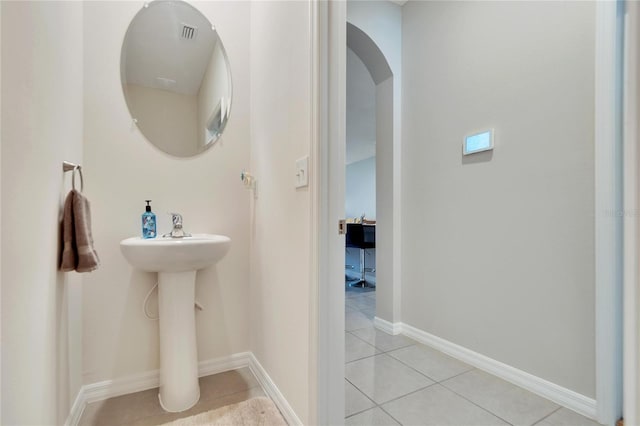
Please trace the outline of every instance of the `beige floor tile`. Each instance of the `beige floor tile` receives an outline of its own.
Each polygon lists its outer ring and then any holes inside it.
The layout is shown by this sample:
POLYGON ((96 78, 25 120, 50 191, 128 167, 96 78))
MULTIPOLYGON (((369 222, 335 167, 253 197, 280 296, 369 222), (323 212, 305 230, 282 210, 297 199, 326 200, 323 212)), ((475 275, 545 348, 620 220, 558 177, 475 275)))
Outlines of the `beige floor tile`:
POLYGON ((399 397, 432 384, 432 381, 419 373, 396 360, 384 354, 380 354, 372 357, 366 358, 346 364, 345 369, 345 377, 362 392, 375 402, 379 404, 399 397))
POLYGON ((372 327, 369 327, 353 331, 353 334, 382 351, 385 352, 415 344, 418 343, 402 335, 391 335, 381 331, 372 327))
POLYGON ((518 426, 531 425, 539 421, 560 407, 559 406, 534 394, 480 370, 472 370, 442 382, 443 385, 512 424, 518 426))
POLYGON ((561 408, 535 425, 538 426, 599 426, 600 424, 586 417, 565 408, 561 408))
POLYGON ((254 396, 264 396, 258 382, 248 368, 235 370, 200 378, 200 385, 201 397, 197 404, 189 410, 179 413, 168 413, 163 410, 158 401, 158 388, 121 396, 93 403, 87 405, 79 422, 79 426, 103 426, 145 424, 159 424, 176 419, 196 414, 225 405, 242 401, 254 396))
POLYGON ((367 343, 350 333, 346 332, 345 335, 345 362, 350 362, 359 359, 365 358, 380 353, 376 348, 367 343))
POLYGON ((354 386, 345 379, 345 417, 364 411, 375 406, 375 404, 354 386))
POLYGON ((254 377, 249 368, 245 367, 240 369, 225 372, 200 378, 201 399, 207 400, 219 398, 226 395, 235 393, 260 386, 256 378, 254 377))
POLYGON ((441 426, 478 426, 507 425, 507 423, 440 385, 436 384, 427 388, 383 405, 382 408, 402 424, 416 426, 420 425, 441 426))
POLYGON ((455 359, 441 352, 421 344, 416 345, 403 348, 390 352, 388 354, 424 374, 433 380, 437 382, 444 380, 473 369, 473 367, 455 359))
POLYGON ((395 426, 400 425, 396 421, 381 409, 376 407, 345 419, 345 426, 395 426))
POLYGON ((79 425, 83 426, 87 425, 106 426, 132 424, 137 420, 146 417, 162 413, 164 412, 158 401, 158 388, 112 398, 106 400, 93 403, 87 405, 80 420, 79 425))
POLYGON ((373 326, 372 320, 368 318, 362 313, 358 311, 351 312, 347 312, 345 315, 345 331, 353 331, 358 330, 364 328, 368 328, 373 326))

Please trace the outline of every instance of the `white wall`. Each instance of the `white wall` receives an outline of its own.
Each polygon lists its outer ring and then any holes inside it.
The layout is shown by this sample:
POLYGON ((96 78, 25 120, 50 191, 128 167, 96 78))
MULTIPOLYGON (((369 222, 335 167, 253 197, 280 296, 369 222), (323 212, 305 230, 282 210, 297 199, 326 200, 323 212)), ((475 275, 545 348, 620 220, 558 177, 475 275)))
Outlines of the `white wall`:
POLYGON ((376 117, 375 93, 376 89, 375 84, 366 66, 353 50, 347 48, 346 85, 346 163, 348 164, 374 156, 376 147, 375 121, 376 117))
POLYGON ((345 212, 347 218, 360 218, 364 212, 367 219, 376 220, 376 157, 375 156, 346 165, 345 212))
POLYGON ((399 86, 395 86, 395 77, 390 77, 377 85, 376 96, 376 133, 377 137, 376 152, 376 255, 379 260, 376 264, 376 316, 391 322, 397 322, 400 318, 399 302, 401 282, 393 277, 398 267, 395 257, 401 249, 397 243, 395 233, 395 228, 400 219, 397 213, 394 195, 397 193, 394 183, 394 166, 393 161, 395 144, 400 142, 394 139, 394 129, 401 126, 399 122, 393 123, 392 118, 393 113, 388 100, 394 98, 394 93, 400 91, 399 86))
POLYGON ((595 6, 590 2, 408 2, 403 9, 403 197, 402 321, 418 328, 585 395, 595 396, 594 285, 594 58, 595 6), (462 158, 461 141, 466 132, 495 127, 495 151, 462 158))
POLYGON ((310 32, 310 5, 305 2, 251 2, 251 171, 257 179, 258 197, 253 201, 251 223, 251 348, 304 424, 312 424, 314 405, 310 401, 310 313, 312 296, 310 292, 310 194, 308 188, 294 189, 295 159, 309 154, 311 129, 310 32))
POLYGON ((2 360, 2 424, 61 424, 66 419, 70 406, 78 391, 81 366, 74 357, 81 352, 78 324, 70 324, 80 313, 80 276, 74 273, 64 274, 58 271, 60 248, 60 219, 63 200, 70 187, 69 176, 63 177, 62 160, 82 162, 82 4, 73 2, 3 2, 0 6, 2 13, 2 109, 1 114, 2 148, 2 360))
POLYGON ((377 257, 384 260, 377 263, 377 308, 376 315, 388 321, 395 322, 400 320, 400 290, 401 286, 400 267, 401 252, 400 237, 401 217, 400 213, 401 177, 401 129, 402 45, 402 8, 397 4, 387 1, 349 1, 347 5, 347 21, 366 33, 378 47, 386 59, 393 75, 384 81, 376 82, 376 130, 377 214, 376 247, 377 257))
MULTIPOLYGON (((196 314, 199 359, 204 360, 249 350, 249 195, 241 185, 239 174, 249 161, 249 3, 228 1, 196 3, 196 7, 215 25, 225 43, 236 84, 231 118, 223 136, 211 149, 193 158, 177 159, 164 154, 150 144, 133 125, 125 103, 120 80, 120 50, 129 22, 143 4, 138 2, 87 2, 84 7, 85 163, 86 192, 92 201, 94 237, 102 263, 101 268, 84 278, 84 384, 117 378, 158 368, 158 322, 145 319, 141 308, 143 299, 156 280, 156 275, 135 271, 127 264, 119 249, 119 240, 140 234, 140 216, 144 210, 144 199, 153 199, 152 206, 158 218, 158 233, 170 231, 169 211, 183 213, 185 231, 226 234, 233 240, 230 251, 215 267, 198 272, 195 296, 206 309, 196 314)), ((156 297, 149 308, 155 312, 156 297)))
POLYGON ((170 154, 178 156, 186 156, 198 151, 200 146, 198 119, 198 97, 194 95, 188 95, 155 88, 147 87, 135 84, 128 84, 123 86, 127 92, 128 104, 135 113, 134 117, 137 121, 137 125, 147 139, 154 141, 155 146, 170 154))

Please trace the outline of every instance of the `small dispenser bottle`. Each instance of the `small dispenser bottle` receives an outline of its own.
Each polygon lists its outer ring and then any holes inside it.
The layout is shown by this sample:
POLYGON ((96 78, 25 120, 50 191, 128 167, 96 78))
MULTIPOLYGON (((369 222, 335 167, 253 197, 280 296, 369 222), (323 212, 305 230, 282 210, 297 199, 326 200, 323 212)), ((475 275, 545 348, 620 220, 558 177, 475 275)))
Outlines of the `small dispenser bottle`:
POLYGON ((142 237, 146 239, 155 238, 157 234, 156 231, 156 216, 151 210, 150 204, 151 200, 145 200, 147 204, 146 207, 146 211, 142 215, 142 237))

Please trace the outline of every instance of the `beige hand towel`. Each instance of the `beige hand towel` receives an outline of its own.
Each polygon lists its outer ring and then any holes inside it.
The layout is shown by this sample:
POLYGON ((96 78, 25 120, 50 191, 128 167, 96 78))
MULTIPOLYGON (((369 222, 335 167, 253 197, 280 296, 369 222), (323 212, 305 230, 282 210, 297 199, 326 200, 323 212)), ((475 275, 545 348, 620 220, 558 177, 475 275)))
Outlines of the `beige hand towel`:
POLYGON ((65 272, 71 271, 75 270, 77 262, 77 252, 75 240, 75 234, 73 212, 73 205, 74 191, 70 191, 65 200, 63 212, 62 227, 63 247, 61 263, 60 269, 65 272))
POLYGON ((98 268, 99 262, 99 258, 93 246, 93 240, 91 230, 91 225, 90 208, 88 200, 78 191, 74 189, 68 195, 65 201, 63 216, 63 249, 61 267, 62 271, 90 272, 98 268))

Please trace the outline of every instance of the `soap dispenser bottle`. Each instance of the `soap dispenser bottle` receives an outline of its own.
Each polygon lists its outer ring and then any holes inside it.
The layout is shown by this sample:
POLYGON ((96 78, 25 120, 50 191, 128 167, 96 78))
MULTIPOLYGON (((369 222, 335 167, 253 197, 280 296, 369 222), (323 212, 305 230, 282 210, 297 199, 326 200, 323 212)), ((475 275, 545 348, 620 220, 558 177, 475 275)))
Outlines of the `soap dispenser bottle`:
POLYGON ((142 215, 142 237, 146 239, 155 238, 157 234, 156 233, 156 216, 151 210, 150 204, 151 200, 145 200, 147 204, 146 207, 146 211, 142 215))

